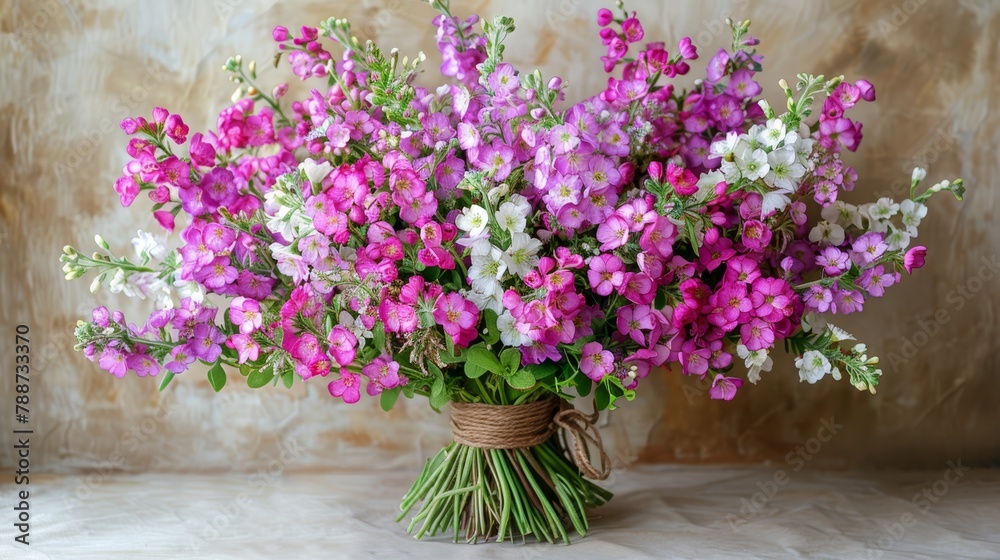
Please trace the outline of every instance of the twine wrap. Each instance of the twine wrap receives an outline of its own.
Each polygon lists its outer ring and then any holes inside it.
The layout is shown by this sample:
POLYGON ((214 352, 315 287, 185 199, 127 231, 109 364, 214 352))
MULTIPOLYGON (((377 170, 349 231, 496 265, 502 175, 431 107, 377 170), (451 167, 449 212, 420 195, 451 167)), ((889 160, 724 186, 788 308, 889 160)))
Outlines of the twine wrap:
POLYGON ((605 480, 610 473, 610 459, 603 447, 600 434, 595 424, 599 413, 588 414, 581 412, 556 396, 552 396, 531 403, 520 405, 496 405, 455 402, 451 404, 451 425, 454 441, 472 447, 488 449, 508 449, 531 448, 545 443, 557 430, 561 430, 563 449, 570 450, 566 440, 571 435, 573 439, 571 458, 583 475, 590 479, 605 480), (590 444, 595 445, 599 456, 599 468, 590 461, 590 444))

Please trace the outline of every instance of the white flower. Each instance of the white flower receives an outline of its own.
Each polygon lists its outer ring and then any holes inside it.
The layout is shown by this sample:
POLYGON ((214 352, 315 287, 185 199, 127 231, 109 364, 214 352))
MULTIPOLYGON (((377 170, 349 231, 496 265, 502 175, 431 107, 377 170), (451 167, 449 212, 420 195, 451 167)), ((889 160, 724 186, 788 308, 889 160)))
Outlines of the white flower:
POLYGON ((823 208, 821 212, 821 217, 825 220, 832 223, 836 223, 846 228, 851 224, 858 228, 862 228, 862 216, 857 206, 838 200, 823 208))
POLYGON ((795 365, 799 368, 800 380, 813 384, 820 380, 825 375, 832 372, 832 367, 829 361, 821 352, 814 350, 810 350, 805 352, 803 356, 796 358, 795 365))
POLYGON ((815 243, 826 244, 830 244, 835 246, 839 246, 844 243, 845 235, 844 228, 837 224, 828 222, 824 220, 819 222, 810 232, 809 236, 809 240, 815 243))
POLYGON ((526 346, 532 344, 531 338, 517 329, 515 320, 508 310, 504 310, 498 317, 496 326, 500 332, 500 337, 503 344, 509 347, 515 347, 526 346))
POLYGON ((117 294, 118 293, 123 293, 128 297, 135 297, 136 293, 128 282, 123 269, 119 268, 109 283, 110 292, 117 294))
POLYGON ((748 370, 747 378, 751 383, 756 384, 760 379, 760 371, 770 371, 773 365, 773 361, 768 355, 767 350, 758 350, 752 351, 742 344, 737 344, 737 353, 741 359, 744 359, 745 366, 748 370))
POLYGON ((138 229, 136 237, 132 239, 132 243, 135 250, 136 254, 140 259, 145 260, 149 258, 162 259, 166 253, 166 247, 151 234, 138 229))
POLYGON ((514 233, 524 232, 526 224, 527 212, 523 210, 521 206, 509 201, 502 204, 496 214, 496 218, 501 229, 514 233))
POLYGON ((839 342, 847 340, 856 340, 854 336, 842 329, 832 324, 828 323, 826 327, 831 333, 831 342, 839 342))
POLYGON ((882 197, 874 204, 867 206, 867 212, 872 221, 886 221, 899 212, 900 205, 896 203, 890 198, 886 197, 882 197))
POLYGON ((794 192, 798 186, 797 181, 805 174, 805 168, 795 161, 795 151, 788 146, 780 149, 776 149, 769 153, 767 157, 770 170, 766 175, 764 181, 775 188, 788 193, 794 192))
POLYGON ((773 149, 778 146, 786 136, 786 127, 783 121, 778 118, 767 120, 766 127, 760 133, 757 138, 761 143, 773 149))
POLYGON ((906 232, 913 237, 917 237, 917 229, 922 219, 927 215, 927 208, 924 204, 907 199, 900 203, 899 208, 901 215, 902 224, 906 227, 906 232))
POLYGON ((921 181, 925 178, 927 173, 925 169, 920 167, 915 167, 912 172, 911 179, 912 182, 917 182, 921 181))
POLYGON ((779 212, 781 211, 790 204, 790 198, 782 191, 765 192, 762 197, 761 217, 767 216, 773 212, 779 212))
POLYGON ((717 184, 726 181, 725 177, 721 171, 714 170, 700 176, 697 184, 698 188, 697 195, 698 200, 704 200, 715 197, 714 190, 717 184))
POLYGON ((502 302, 503 290, 501 289, 491 292, 483 292, 473 289, 460 291, 461 294, 475 305, 481 310, 491 309, 499 315, 504 309, 502 302))
POLYGON ((352 332, 358 340, 358 350, 365 348, 366 340, 373 338, 373 332, 367 329, 363 324, 361 315, 355 318, 348 311, 341 311, 338 318, 339 324, 352 332))
POLYGON ((898 228, 889 222, 888 227, 888 232, 884 239, 887 244, 890 251, 897 251, 905 249, 909 246, 911 239, 911 235, 905 230, 898 228))
POLYGON ((507 269, 507 265, 502 258, 503 252, 490 244, 487 252, 483 253, 478 249, 481 245, 477 243, 473 248, 471 263, 468 274, 472 281, 473 289, 480 292, 491 293, 501 289, 500 281, 507 269))
POLYGON ((802 318, 802 327, 804 332, 816 332, 824 330, 827 324, 826 318, 819 314, 810 311, 804 314, 802 318))
POLYGON ((320 164, 311 159, 306 159, 299 165, 299 169, 303 170, 310 181, 314 184, 319 184, 329 175, 333 168, 332 164, 329 161, 323 160, 320 164))
POLYGON ((810 138, 806 138, 799 136, 799 138, 795 144, 795 148, 797 161, 807 169, 812 169, 813 163, 810 159, 813 147, 815 141, 810 138))
POLYGON ((176 271, 172 284, 180 299, 189 298, 196 303, 204 303, 205 295, 203 288, 197 282, 182 280, 180 277, 180 271, 176 271))
POLYGON ((735 162, 743 177, 750 181, 754 181, 763 177, 767 174, 770 169, 768 161, 767 153, 761 149, 757 149, 752 152, 747 154, 745 158, 737 158, 735 162))
POLYGON ((488 220, 488 215, 485 209, 477 205, 473 205, 472 207, 466 208, 456 218, 455 223, 458 228, 466 232, 472 237, 476 237, 482 234, 487 226, 488 220))
POLYGON ((542 246, 541 242, 524 233, 514 233, 511 237, 511 243, 509 248, 503 254, 502 258, 512 272, 523 278, 530 270, 536 266, 539 260, 537 254, 542 246))

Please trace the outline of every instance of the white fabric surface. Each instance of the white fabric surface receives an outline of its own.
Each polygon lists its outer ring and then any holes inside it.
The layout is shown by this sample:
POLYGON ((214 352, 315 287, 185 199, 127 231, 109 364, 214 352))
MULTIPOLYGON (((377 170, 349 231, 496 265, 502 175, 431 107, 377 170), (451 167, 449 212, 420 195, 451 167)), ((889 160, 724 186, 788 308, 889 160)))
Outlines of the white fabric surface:
POLYGON ((614 473, 608 485, 617 494, 610 504, 592 513, 590 534, 568 546, 528 543, 454 544, 441 538, 415 542, 394 519, 399 498, 416 472, 395 471, 348 474, 280 473, 276 463, 272 472, 206 475, 164 474, 123 475, 107 478, 33 476, 31 547, 14 547, 9 506, 14 486, 1 485, 5 512, 0 528, 0 557, 5 559, 228 558, 506 558, 584 559, 595 558, 913 558, 1000 559, 1000 470, 971 470, 958 477, 941 472, 834 473, 805 469, 800 472, 763 467, 708 467, 642 466, 614 473), (739 515, 743 499, 764 507, 734 530, 726 516, 739 515), (915 501, 914 496, 926 489, 935 503, 915 501), (776 491, 764 504, 762 488, 776 491))

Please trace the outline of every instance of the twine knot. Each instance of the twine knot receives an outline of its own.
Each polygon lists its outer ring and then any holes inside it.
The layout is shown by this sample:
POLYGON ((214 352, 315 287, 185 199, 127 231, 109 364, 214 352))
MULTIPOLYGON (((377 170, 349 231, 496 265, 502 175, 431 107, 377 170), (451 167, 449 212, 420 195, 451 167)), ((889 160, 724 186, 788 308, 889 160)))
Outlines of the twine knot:
POLYGON ((570 451, 566 439, 572 435, 573 443, 570 458, 586 478, 604 481, 610 474, 610 458, 603 447, 600 434, 596 424, 598 413, 588 414, 578 410, 568 403, 553 395, 531 403, 519 405, 492 405, 481 403, 453 402, 451 408, 451 425, 454 441, 472 447, 491 449, 513 449, 534 447, 546 442, 560 429, 563 450, 570 451), (599 458, 599 468, 590 459, 590 443, 596 447, 599 458))

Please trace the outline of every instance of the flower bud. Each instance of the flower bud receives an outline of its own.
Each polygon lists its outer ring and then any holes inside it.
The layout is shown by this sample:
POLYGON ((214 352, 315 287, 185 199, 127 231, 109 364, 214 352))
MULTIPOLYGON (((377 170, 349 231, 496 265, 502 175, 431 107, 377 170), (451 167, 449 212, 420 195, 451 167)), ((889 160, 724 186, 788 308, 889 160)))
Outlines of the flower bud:
POLYGON ((100 291, 101 283, 101 278, 99 277, 94 279, 89 288, 92 294, 96 294, 100 291))
POLYGON ((922 180, 926 177, 926 173, 927 173, 925 169, 920 167, 914 167, 911 178, 912 182, 916 183, 922 180))
POLYGON ((94 238, 96 244, 100 247, 106 250, 110 250, 109 246, 105 239, 99 234, 96 234, 94 238))

